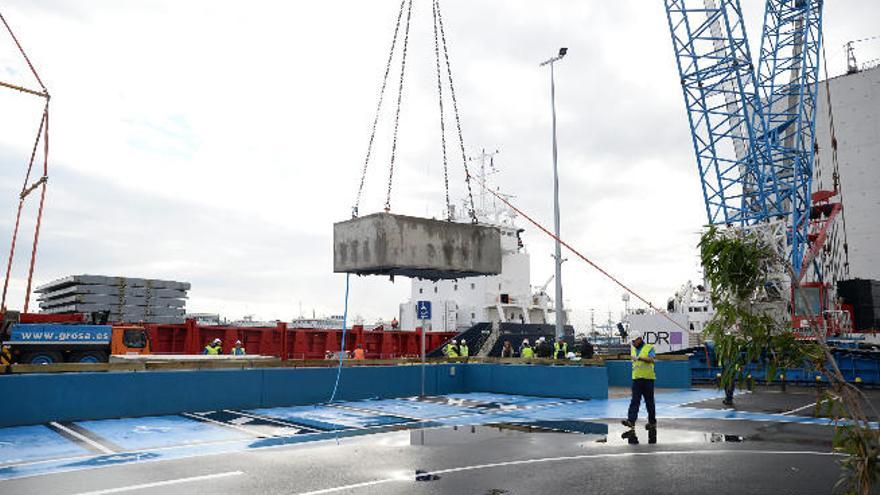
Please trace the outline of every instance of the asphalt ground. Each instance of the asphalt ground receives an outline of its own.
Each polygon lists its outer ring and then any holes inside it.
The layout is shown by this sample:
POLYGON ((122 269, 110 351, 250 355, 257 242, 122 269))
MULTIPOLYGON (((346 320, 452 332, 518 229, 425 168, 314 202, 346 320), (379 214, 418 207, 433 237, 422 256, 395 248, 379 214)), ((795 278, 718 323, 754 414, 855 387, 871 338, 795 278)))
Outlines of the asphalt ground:
MULTIPOLYGON (((792 494, 831 493, 839 475, 838 456, 831 451, 832 428, 826 421, 795 414, 773 414, 803 408, 816 400, 812 389, 790 389, 784 393, 765 389, 737 396, 737 411, 715 408, 722 394, 714 389, 658 393, 659 427, 654 437, 641 423, 632 432, 619 424, 628 399, 615 397, 607 401, 571 401, 476 394, 419 401, 366 401, 319 408, 195 414, 190 416, 113 420, 60 425, 110 451, 106 452, 79 439, 84 452, 70 460, 0 460, 0 494, 175 493, 357 494, 400 493, 526 494, 531 493, 755 493, 792 494), (180 456, 162 457, 182 448, 180 456), (243 422, 244 413, 256 418, 243 422)), ((0 428, 0 445, 11 436, 0 428)), ((27 453, 24 443, 15 452, 20 457, 27 453)), ((38 441, 48 449, 49 437, 38 441)), ((59 446, 56 457, 67 453, 59 446)))
MULTIPOLYGON (((734 401, 734 408, 741 410, 770 413, 813 415, 828 416, 828 411, 822 407, 814 407, 820 399, 822 390, 816 386, 806 387, 787 387, 784 392, 778 385, 771 387, 757 387, 756 393, 739 395, 734 401)), ((865 413, 872 422, 880 419, 875 411, 880 411, 880 389, 861 389, 865 397, 862 403, 865 413)), ((718 409, 725 409, 729 407, 722 404, 721 399, 713 399, 698 403, 699 407, 718 409)))

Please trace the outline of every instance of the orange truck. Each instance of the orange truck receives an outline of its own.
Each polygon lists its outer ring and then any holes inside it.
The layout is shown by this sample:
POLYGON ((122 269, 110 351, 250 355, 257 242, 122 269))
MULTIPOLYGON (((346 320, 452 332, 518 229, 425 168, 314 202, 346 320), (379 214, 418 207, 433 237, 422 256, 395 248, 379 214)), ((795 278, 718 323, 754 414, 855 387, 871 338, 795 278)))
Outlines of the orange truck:
POLYGON ((21 315, 8 311, 3 317, 3 325, 0 331, 0 340, 2 347, 2 364, 48 364, 68 362, 95 363, 108 362, 110 355, 150 354, 150 340, 146 329, 140 326, 130 325, 86 324, 80 315, 67 319, 52 317, 56 315, 21 315))

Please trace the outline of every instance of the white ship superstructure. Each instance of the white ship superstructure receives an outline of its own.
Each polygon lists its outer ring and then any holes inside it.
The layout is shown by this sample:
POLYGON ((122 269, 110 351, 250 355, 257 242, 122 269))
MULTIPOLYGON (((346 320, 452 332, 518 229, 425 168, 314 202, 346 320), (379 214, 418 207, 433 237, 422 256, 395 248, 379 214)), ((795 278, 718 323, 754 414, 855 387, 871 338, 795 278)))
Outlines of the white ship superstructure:
MULTIPOLYGON (((426 323, 430 331, 461 331, 479 323, 486 322, 538 324, 555 323, 554 301, 545 293, 546 285, 533 291, 531 285, 530 256, 522 241, 523 230, 516 223, 516 213, 501 203, 487 202, 485 194, 481 192, 477 210, 478 216, 484 224, 499 228, 501 232, 502 270, 500 275, 465 278, 458 280, 433 281, 413 279, 409 301, 400 304, 400 322, 402 330, 413 330, 421 326, 421 321, 416 318, 415 304, 419 301, 430 301, 432 306, 432 318, 426 323)), ((483 183, 486 177, 485 158, 490 157, 484 153, 479 173, 483 183)), ((469 221, 464 217, 456 221, 469 221)), ((567 311, 564 323, 568 323, 567 311)))

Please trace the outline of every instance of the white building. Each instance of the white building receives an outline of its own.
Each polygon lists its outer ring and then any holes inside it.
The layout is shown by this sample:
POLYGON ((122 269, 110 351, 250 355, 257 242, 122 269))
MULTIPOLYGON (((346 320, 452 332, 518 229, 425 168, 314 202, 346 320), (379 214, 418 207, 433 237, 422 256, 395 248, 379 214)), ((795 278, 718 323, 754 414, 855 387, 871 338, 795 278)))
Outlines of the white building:
MULTIPOLYGON (((849 278, 880 279, 880 67, 831 78, 829 82, 836 138, 838 143, 837 151, 849 256, 849 278)), ((826 87, 824 81, 819 83, 819 93, 816 120, 816 140, 820 149, 816 159, 816 172, 813 189, 833 189, 832 149, 826 87)))

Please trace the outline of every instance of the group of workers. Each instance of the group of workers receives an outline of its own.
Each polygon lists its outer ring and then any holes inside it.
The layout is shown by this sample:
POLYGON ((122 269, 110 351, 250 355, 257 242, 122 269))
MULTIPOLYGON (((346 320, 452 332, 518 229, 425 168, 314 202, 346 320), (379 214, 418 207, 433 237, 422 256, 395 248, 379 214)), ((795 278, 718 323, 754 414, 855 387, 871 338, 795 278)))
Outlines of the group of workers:
POLYGON ((447 343, 443 350, 444 355, 448 358, 465 358, 469 357, 469 348, 466 340, 464 339, 457 341, 454 339, 447 343))
MULTIPOLYGON (((551 344, 545 337, 539 337, 533 347, 528 339, 524 339, 520 345, 519 349, 515 351, 510 341, 505 341, 502 348, 501 355, 502 358, 509 358, 520 357, 524 359, 540 358, 549 359, 568 359, 570 357, 568 343, 563 340, 557 340, 551 344)), ((584 339, 580 346, 581 359, 589 359, 593 357, 594 349, 592 345, 588 340, 584 339)))
MULTIPOLYGON (((203 351, 203 354, 208 355, 222 355, 223 353, 221 339, 216 338, 206 345, 203 351)), ((246 352, 240 340, 236 340, 235 344, 228 354, 231 355, 246 355, 246 352)))
MULTIPOLYGON (((524 359, 540 358, 549 359, 570 359, 569 344, 563 340, 556 341, 551 344, 545 337, 539 337, 533 347, 527 338, 523 340, 518 350, 514 349, 510 341, 504 341, 501 353, 501 358, 509 358, 520 357, 524 359)), ((453 339, 446 344, 443 349, 444 356, 448 358, 468 358, 470 353, 467 341, 463 339, 457 341, 453 339)), ((594 350, 593 346, 588 340, 584 339, 580 346, 580 354, 582 359, 589 359, 593 357, 594 350)))

